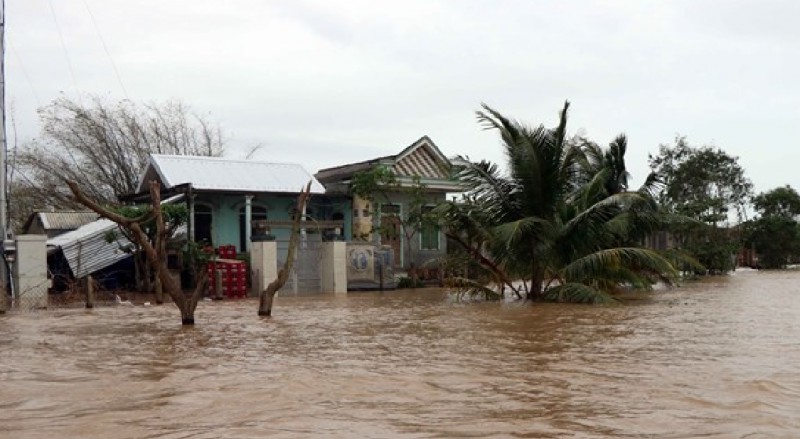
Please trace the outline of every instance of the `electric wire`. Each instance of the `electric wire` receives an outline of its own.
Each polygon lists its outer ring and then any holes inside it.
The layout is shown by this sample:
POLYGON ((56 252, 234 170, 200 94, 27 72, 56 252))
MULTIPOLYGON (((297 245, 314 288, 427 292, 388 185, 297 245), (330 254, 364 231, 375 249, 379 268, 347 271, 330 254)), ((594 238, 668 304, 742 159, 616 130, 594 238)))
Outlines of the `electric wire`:
POLYGON ((72 63, 67 48, 59 22, 53 5, 52 0, 48 0, 49 7, 58 33, 60 42, 64 53, 67 64, 71 77, 77 98, 81 106, 83 106, 82 99, 79 90, 76 77, 72 63))
POLYGON ((21 57, 13 44, 10 45, 11 41, 7 41, 7 46, 10 46, 15 59, 21 70, 30 88, 38 107, 42 107, 42 102, 38 94, 31 78, 26 67, 21 57))
POLYGON ((116 64, 108 48, 97 23, 94 15, 89 6, 87 0, 84 0, 83 2, 90 17, 96 32, 103 48, 112 66, 114 73, 126 99, 130 100, 127 90, 122 80, 121 76, 119 72, 116 64))

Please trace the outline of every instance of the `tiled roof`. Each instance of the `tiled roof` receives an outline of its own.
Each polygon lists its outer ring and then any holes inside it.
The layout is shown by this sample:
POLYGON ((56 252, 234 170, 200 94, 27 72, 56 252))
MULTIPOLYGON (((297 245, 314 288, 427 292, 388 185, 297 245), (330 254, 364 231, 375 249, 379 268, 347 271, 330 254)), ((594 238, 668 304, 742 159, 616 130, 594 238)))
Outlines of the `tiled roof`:
POLYGON ((418 176, 430 191, 441 191, 458 192, 464 189, 459 183, 451 179, 450 172, 452 164, 428 136, 423 136, 396 155, 379 157, 375 159, 328 168, 322 169, 315 174, 318 180, 331 187, 338 184, 346 183, 356 174, 380 165, 389 167, 394 175, 400 179, 408 180, 418 176))

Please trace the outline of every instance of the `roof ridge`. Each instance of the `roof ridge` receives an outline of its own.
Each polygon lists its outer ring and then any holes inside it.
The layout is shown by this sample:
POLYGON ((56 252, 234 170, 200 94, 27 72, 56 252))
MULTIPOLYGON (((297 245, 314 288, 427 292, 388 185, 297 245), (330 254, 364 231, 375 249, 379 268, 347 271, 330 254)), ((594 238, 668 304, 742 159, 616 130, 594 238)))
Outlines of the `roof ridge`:
POLYGON ((151 157, 156 158, 169 158, 200 161, 217 161, 241 163, 256 164, 288 165, 293 166, 302 166, 302 163, 292 162, 284 162, 268 161, 249 159, 241 159, 217 156, 202 156, 190 155, 168 154, 151 154, 151 157))

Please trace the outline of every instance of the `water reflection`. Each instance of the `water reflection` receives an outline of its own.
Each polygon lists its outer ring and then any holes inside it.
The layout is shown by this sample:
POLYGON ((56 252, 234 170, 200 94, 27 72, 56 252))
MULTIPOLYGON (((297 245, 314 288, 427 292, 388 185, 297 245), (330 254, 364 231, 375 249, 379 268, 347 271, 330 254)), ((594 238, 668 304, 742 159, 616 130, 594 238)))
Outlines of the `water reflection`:
POLYGON ((792 437, 800 427, 800 351, 796 346, 800 308, 797 300, 799 272, 764 273, 748 272, 692 284, 623 306, 528 305, 512 303, 454 303, 441 291, 358 293, 343 297, 279 297, 273 320, 257 319, 255 301, 201 303, 197 328, 181 328, 174 307, 105 308, 12 315, 0 319, 0 426, 0 437, 28 438, 71 437, 543 437, 792 437))

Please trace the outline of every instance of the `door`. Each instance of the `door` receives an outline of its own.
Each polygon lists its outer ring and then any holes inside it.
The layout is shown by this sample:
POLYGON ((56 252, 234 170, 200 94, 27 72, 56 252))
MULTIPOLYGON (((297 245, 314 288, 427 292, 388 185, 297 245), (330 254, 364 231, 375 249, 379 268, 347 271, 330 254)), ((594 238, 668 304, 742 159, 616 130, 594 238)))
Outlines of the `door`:
POLYGON ((211 207, 203 204, 195 204, 194 209, 194 228, 193 233, 195 242, 213 245, 212 234, 212 226, 213 216, 211 207))

